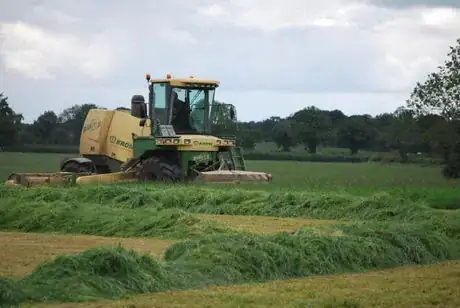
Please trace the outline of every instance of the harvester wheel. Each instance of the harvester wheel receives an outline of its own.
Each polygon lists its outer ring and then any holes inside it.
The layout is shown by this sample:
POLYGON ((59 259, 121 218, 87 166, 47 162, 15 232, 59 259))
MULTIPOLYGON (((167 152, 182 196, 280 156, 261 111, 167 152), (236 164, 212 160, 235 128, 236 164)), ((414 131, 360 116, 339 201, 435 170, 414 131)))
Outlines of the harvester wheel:
POLYGON ((89 167, 83 164, 77 163, 79 162, 68 162, 62 167, 62 171, 65 172, 82 173, 91 172, 91 171, 89 167))
POLYGON ((151 157, 143 161, 137 173, 137 178, 142 181, 149 181, 172 182, 178 182, 181 178, 181 172, 180 168, 176 165, 168 162, 160 158, 156 157, 151 157))

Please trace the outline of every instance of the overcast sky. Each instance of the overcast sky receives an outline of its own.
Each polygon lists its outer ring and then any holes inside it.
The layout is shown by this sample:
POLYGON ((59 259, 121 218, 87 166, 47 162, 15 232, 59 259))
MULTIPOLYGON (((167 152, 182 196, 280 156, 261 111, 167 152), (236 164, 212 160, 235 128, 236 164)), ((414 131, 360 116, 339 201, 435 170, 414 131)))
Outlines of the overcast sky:
POLYGON ((123 0, 0 0, 0 92, 4 92, 14 110, 22 113, 28 123, 46 110, 53 110, 57 113, 74 104, 93 103, 110 108, 129 105, 132 94, 146 94, 145 74, 162 77, 169 73, 176 77, 186 77, 193 73, 196 77, 216 79, 222 81, 216 98, 236 105, 240 120, 258 120, 272 116, 285 116, 311 104, 324 109, 342 109, 346 114, 359 113, 376 114, 393 110, 404 104, 415 83, 444 62, 448 49, 460 35, 460 0, 443 1, 391 0, 283 0, 123 0))

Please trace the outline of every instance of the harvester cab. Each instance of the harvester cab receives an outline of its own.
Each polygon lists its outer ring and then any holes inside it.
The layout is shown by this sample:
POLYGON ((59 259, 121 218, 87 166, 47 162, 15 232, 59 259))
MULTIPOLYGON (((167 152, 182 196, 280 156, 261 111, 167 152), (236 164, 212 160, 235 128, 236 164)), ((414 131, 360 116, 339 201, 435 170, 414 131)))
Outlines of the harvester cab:
MULTIPOLYGON (((212 114, 217 105, 214 99, 216 89, 219 85, 218 81, 213 80, 197 79, 192 76, 188 78, 178 78, 174 79, 168 74, 165 79, 152 79, 148 73, 146 77, 149 89, 148 106, 149 113, 147 117, 153 121, 151 136, 162 136, 165 134, 173 133, 176 135, 212 135, 212 114)), ((142 107, 138 109, 147 110, 142 96, 137 96, 142 107)), ((139 125, 145 125, 146 121, 142 121, 139 125)))
POLYGON ((143 95, 134 95, 131 100, 131 111, 97 109, 93 109, 88 112, 82 129, 80 141, 80 156, 64 160, 60 167, 60 172, 51 174, 12 174, 9 179, 10 184, 31 186, 35 183, 67 182, 72 184, 109 183, 132 181, 190 182, 197 181, 208 183, 271 182, 271 175, 263 172, 247 171, 242 151, 236 144, 236 112, 233 105, 215 102, 215 93, 220 81, 201 79, 191 76, 187 78, 173 78, 168 74, 165 78, 153 79, 147 73, 148 93, 147 104, 143 95))

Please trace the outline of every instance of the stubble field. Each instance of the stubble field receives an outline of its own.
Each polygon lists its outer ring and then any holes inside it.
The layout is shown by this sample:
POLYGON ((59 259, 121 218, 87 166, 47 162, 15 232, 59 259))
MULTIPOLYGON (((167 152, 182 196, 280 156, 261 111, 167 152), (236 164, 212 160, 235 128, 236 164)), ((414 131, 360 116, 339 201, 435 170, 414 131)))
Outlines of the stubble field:
MULTIPOLYGON (((460 213, 460 182, 443 180, 438 167, 368 164, 272 162, 248 161, 249 169, 271 172, 275 178, 272 184, 228 186, 183 185, 171 186, 134 184, 65 188, 12 189, 0 184, 0 303, 7 305, 72 307, 82 301, 91 301, 90 307, 260 307, 280 306, 293 307, 460 307, 460 294, 457 285, 460 280, 460 213)), ((13 171, 56 171, 59 160, 68 155, 0 153, 0 176, 4 179, 13 171)))

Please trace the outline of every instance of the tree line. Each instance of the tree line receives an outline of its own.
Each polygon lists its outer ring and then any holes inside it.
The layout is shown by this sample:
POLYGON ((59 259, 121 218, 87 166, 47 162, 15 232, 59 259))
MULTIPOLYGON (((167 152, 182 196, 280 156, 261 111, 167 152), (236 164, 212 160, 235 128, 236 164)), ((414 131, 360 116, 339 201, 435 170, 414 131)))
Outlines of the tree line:
POLYGON ((0 92, 0 147, 7 147, 15 145, 33 144, 48 145, 63 145, 67 146, 79 144, 81 131, 86 116, 89 110, 94 108, 98 108, 98 106, 91 104, 75 105, 66 109, 62 113, 58 114, 50 110, 44 112, 35 120, 31 124, 23 123, 23 115, 15 112, 8 104, 8 97, 0 92))
MULTIPOLYGON (((438 151, 440 137, 435 134, 446 121, 440 116, 428 115, 418 119, 414 112, 401 107, 393 113, 386 113, 373 117, 369 115, 358 115, 346 116, 341 110, 322 110, 313 106, 298 111, 286 118, 272 117, 263 121, 239 122, 237 136, 240 145, 247 149, 254 149, 256 144, 260 142, 275 142, 279 147, 280 151, 289 151, 298 144, 302 144, 309 153, 315 154, 319 145, 343 148, 348 148, 351 154, 355 154, 362 149, 381 152, 398 149, 403 156, 408 152, 429 152, 438 151)), ((82 127, 87 113, 91 108, 100 108, 93 104, 75 105, 58 114, 51 110, 43 112, 32 124, 22 123, 23 118, 21 114, 15 113, 8 104, 8 98, 0 94, 0 120, 2 124, 2 129, 0 137, 0 146, 8 146, 22 144, 58 145, 78 146, 82 127)), ((130 110, 120 106, 118 109, 130 110)))
MULTIPOLYGON (((458 39, 455 46, 450 47, 445 64, 438 67, 438 71, 429 74, 423 82, 417 82, 405 105, 398 108, 393 112, 380 114, 376 116, 366 115, 345 115, 341 110, 323 110, 313 106, 309 106, 284 118, 274 117, 261 121, 238 122, 237 141, 245 149, 254 149, 257 142, 272 141, 278 146, 280 151, 288 152, 295 146, 301 144, 310 154, 315 154, 319 146, 347 148, 352 156, 363 150, 383 152, 388 151, 397 151, 403 162, 408 160, 408 153, 421 153, 441 157, 448 166, 443 172, 452 177, 459 177, 460 145, 460 39, 458 39)), ((82 126, 88 110, 99 107, 92 104, 75 105, 58 114, 50 110, 43 113, 31 124, 22 123, 23 115, 14 112, 8 103, 8 98, 2 93, 0 97, 0 147, 6 147, 17 144, 68 145, 78 145, 82 126)), ((116 109, 127 109, 122 106, 116 109)))

